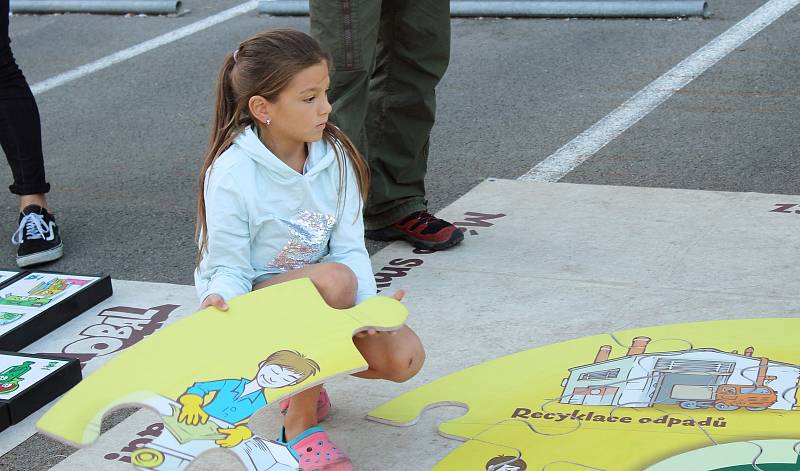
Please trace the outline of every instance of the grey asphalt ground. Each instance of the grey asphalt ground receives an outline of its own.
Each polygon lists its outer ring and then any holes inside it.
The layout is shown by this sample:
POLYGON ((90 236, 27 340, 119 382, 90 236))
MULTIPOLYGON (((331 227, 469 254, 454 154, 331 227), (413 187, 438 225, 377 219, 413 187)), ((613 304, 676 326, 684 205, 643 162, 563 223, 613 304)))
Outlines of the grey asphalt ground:
MULTIPOLYGON (((43 137, 48 176, 53 188, 49 199, 64 233, 65 257, 46 269, 79 273, 106 273, 118 279, 192 284, 196 180, 206 142, 217 69, 223 57, 243 39, 260 30, 285 26, 308 31, 308 19, 258 16, 255 11, 37 96, 43 123, 43 137)), ((428 179, 429 200, 433 212, 449 204, 487 177, 516 178, 620 105, 625 100, 767 1, 763 0, 709 0, 712 16, 704 20, 637 20, 453 19, 452 63, 439 89, 438 121, 433 133, 428 179)), ((721 61, 562 180, 563 182, 791 194, 799 194, 800 174, 798 120, 800 116, 800 60, 796 50, 800 32, 800 11, 797 7, 721 61)), ((11 18, 12 49, 31 85, 241 3, 234 0, 185 0, 188 14, 168 17, 131 17, 88 15, 15 16, 11 18)), ((0 469, 47 469, 67 448, 52 449, 38 436, 0 459, 0 469)), ((9 240, 16 227, 17 200, 11 194, 0 200, 0 233, 8 238, 0 255, 0 267, 14 267, 14 249, 9 240)), ((8 166, 0 166, 0 182, 12 183, 8 166)), ((372 253, 383 246, 370 243, 372 253)))

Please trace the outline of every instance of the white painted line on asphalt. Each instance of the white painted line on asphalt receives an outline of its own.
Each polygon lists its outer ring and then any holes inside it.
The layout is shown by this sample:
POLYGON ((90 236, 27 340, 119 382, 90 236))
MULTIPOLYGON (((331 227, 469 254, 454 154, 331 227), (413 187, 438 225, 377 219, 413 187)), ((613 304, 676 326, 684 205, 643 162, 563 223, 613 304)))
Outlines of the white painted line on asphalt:
POLYGON ((556 182, 573 170, 669 98, 742 44, 799 4, 800 0, 771 0, 713 40, 650 84, 609 114, 518 178, 520 180, 544 182, 556 182))
POLYGON ((159 47, 176 41, 241 15, 257 9, 258 1, 252 0, 239 5, 178 29, 107 56, 95 61, 73 69, 32 85, 31 89, 34 95, 38 95, 54 88, 137 56, 159 47))

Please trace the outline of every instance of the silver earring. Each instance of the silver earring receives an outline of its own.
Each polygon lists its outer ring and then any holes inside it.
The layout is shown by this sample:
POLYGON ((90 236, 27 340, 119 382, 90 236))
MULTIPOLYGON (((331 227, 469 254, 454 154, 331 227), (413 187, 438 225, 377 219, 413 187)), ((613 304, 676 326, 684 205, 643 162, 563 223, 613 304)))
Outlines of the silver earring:
POLYGON ((265 123, 268 127, 270 125, 271 121, 268 117, 266 120, 265 118, 265 123))

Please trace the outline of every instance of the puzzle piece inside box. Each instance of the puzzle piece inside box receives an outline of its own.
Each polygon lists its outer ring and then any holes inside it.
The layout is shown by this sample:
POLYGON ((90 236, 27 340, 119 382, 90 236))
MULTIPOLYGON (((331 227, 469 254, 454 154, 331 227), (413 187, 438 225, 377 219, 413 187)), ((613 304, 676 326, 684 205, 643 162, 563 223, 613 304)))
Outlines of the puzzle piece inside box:
MULTIPOLYGON (((18 423, 80 382, 82 374, 78 360, 47 355, 39 355, 23 354, 12 352, 0 352, 0 404, 3 408, 0 414, 5 414, 8 426, 18 423)), ((4 419, 0 419, 1 425, 4 419)))
POLYGON ((735 442, 711 446, 690 451, 667 459, 646 469, 645 471, 751 471, 757 470, 766 471, 796 471, 800 469, 800 440, 774 439, 776 440, 754 440, 743 442, 735 442))
POLYGON ((183 470, 204 451, 221 448, 232 451, 249 470, 295 470, 297 462, 283 445, 253 435, 247 426, 249 417, 261 408, 336 376, 365 370, 368 366, 351 340, 354 334, 368 328, 395 330, 401 328, 408 313, 400 302, 387 297, 374 297, 348 310, 331 309, 322 299, 310 280, 302 279, 269 287, 229 300, 229 310, 224 312, 209 308, 177 321, 122 352, 88 377, 50 409, 37 424, 40 431, 73 445, 82 446, 92 443, 98 437, 102 417, 115 408, 125 405, 142 405, 155 410, 161 415, 167 432, 131 457, 133 464, 144 469, 183 470))
POLYGON ((0 350, 18 351, 39 339, 112 295, 112 288, 110 276, 88 276, 37 271, 21 273, 17 276, 11 275, 0 288, 0 350))
POLYGON ((371 419, 395 425, 411 425, 427 407, 460 404, 468 408, 467 414, 439 425, 442 435, 471 441, 480 437, 482 445, 468 443, 446 458, 436 469, 473 469, 486 455, 465 457, 471 448, 484 449, 487 441, 501 446, 498 454, 520 449, 530 469, 576 463, 603 469, 640 470, 663 458, 715 443, 796 436, 800 425, 800 413, 797 409, 797 387, 800 380, 800 351, 792 334, 800 325, 800 319, 785 318, 705 322, 643 328, 549 345, 511 355, 463 370, 404 394, 369 413, 371 419), (625 446, 622 455, 611 452, 621 443, 635 443, 648 437, 640 446, 625 446))

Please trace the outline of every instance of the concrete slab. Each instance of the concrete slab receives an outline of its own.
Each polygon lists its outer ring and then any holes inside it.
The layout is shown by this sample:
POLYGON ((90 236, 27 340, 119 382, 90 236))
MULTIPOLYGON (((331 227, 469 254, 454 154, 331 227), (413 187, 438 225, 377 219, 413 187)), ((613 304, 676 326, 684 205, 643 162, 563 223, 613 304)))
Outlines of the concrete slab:
MULTIPOLYGON (((779 204, 800 204, 799 196, 741 193, 730 193, 488 180, 440 213, 465 229, 467 237, 463 245, 446 252, 426 253, 397 242, 373 256, 373 265, 385 293, 406 288, 411 325, 420 335, 428 351, 428 361, 419 376, 404 385, 340 377, 329 385, 335 411, 325 427, 350 454, 358 469, 428 470, 460 443, 437 436, 436 423, 461 412, 447 409, 431 411, 413 428, 396 428, 365 421, 362 416, 382 402, 439 377, 500 356, 559 341, 639 326, 717 319, 795 316, 800 314, 800 283, 794 271, 800 259, 796 250, 796 235, 800 225, 800 213, 777 211, 779 204)), ((124 460, 133 447, 143 445, 158 427, 155 414, 141 410, 105 434, 96 446, 76 452, 52 469, 130 469, 124 460)), ((280 428, 280 416, 270 406, 252 420, 257 433, 272 437, 280 428)), ((238 469, 235 460, 220 452, 200 458, 191 470, 238 469)))
MULTIPOLYGON (((798 260, 793 240, 800 225, 800 215, 775 212, 780 203, 800 202, 798 196, 675 190, 654 190, 642 188, 561 184, 528 186, 519 181, 488 180, 442 213, 447 218, 458 219, 466 210, 509 214, 496 224, 503 229, 488 232, 479 239, 480 243, 470 241, 455 250, 432 255, 438 269, 466 270, 529 277, 620 284, 638 287, 671 288, 776 296, 796 295, 800 281, 789 276, 798 260)), ((395 246, 382 251, 379 256, 390 258, 403 256, 403 246, 395 246)))

